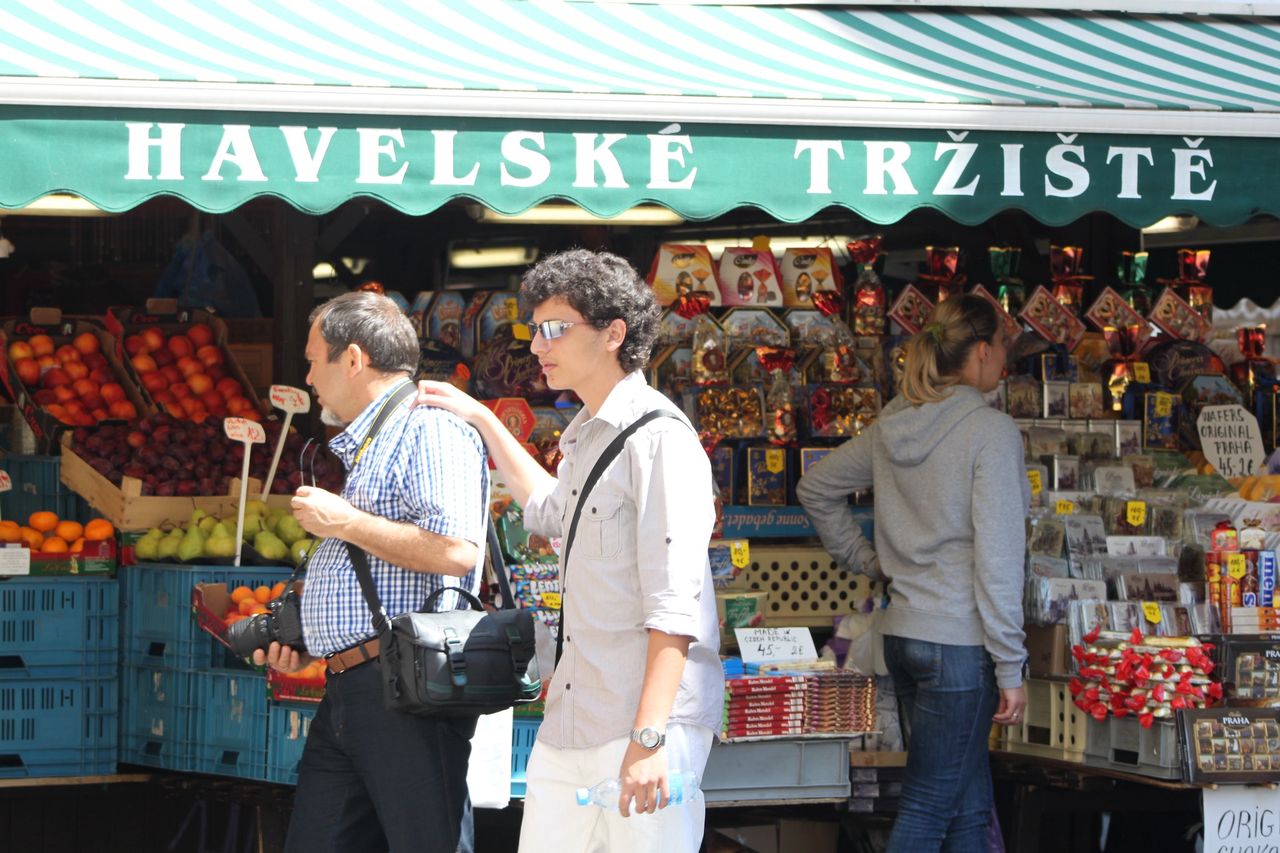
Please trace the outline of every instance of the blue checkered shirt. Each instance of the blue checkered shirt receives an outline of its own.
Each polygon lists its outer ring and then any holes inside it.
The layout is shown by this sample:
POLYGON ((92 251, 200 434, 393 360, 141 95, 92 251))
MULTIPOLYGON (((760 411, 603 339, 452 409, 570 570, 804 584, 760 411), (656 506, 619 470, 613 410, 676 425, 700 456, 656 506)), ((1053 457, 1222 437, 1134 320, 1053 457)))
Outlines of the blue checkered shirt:
MULTIPOLYGON (((472 541, 483 551, 486 539, 488 476, 485 447, 477 432, 456 416, 436 408, 411 408, 403 402, 388 418, 353 470, 354 455, 366 436, 383 401, 394 392, 394 388, 374 401, 328 445, 350 471, 341 494, 356 508, 389 519, 412 523, 435 534, 472 541)), ((310 560, 302 603, 303 635, 308 651, 316 657, 349 648, 374 636, 370 614, 343 540, 331 538, 322 541, 310 560)), ((420 608, 432 592, 447 587, 478 591, 479 577, 475 570, 460 578, 405 570, 371 555, 369 561, 374 582, 388 617, 420 608)), ((460 596, 446 593, 436 604, 436 609, 458 607, 460 596)))

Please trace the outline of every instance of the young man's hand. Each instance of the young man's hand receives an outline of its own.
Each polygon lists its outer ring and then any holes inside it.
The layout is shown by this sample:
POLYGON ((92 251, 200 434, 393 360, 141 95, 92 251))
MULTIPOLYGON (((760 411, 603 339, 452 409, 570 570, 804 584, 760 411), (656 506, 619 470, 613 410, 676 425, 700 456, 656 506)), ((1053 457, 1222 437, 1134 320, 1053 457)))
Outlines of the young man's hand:
POLYGON ((656 750, 648 750, 633 741, 628 745, 620 770, 621 790, 619 802, 620 813, 624 817, 629 817, 633 797, 636 812, 652 814, 660 808, 665 808, 670 798, 666 750, 661 747, 656 750))

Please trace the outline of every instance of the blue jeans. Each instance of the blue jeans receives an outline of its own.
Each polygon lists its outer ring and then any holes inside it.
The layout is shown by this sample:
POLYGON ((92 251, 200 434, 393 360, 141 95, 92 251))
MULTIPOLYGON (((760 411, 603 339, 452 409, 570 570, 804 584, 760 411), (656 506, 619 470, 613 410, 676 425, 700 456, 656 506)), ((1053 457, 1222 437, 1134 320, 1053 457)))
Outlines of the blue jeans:
POLYGON ((370 662, 328 677, 325 696, 310 727, 300 764, 294 807, 285 847, 287 853, 470 853, 474 846, 474 833, 466 780, 471 738, 477 719, 416 716, 384 708, 381 662, 370 662))
POLYGON ((998 701, 993 662, 984 647, 945 645, 933 642, 890 636, 885 636, 885 660, 895 686, 908 758, 899 811, 888 846, 888 853, 985 853, 985 834, 992 804, 992 788, 988 752, 988 738, 998 701))

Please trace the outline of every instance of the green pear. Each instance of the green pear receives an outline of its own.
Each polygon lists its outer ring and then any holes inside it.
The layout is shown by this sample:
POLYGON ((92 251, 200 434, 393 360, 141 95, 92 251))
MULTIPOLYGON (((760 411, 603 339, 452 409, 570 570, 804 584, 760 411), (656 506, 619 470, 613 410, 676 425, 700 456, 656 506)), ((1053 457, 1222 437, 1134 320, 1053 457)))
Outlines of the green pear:
POLYGON ((207 535, 220 521, 214 516, 207 515, 200 520, 197 526, 199 530, 207 535))
POLYGON ((164 559, 176 556, 179 546, 184 538, 183 532, 180 528, 176 528, 167 535, 161 538, 157 546, 157 558, 164 559))
POLYGON ((198 508, 192 511, 188 524, 194 526, 199 524, 208 514, 205 510, 198 508))
POLYGON ((224 522, 215 525, 209 536, 204 543, 204 552, 207 556, 221 558, 234 557, 237 549, 237 543, 233 531, 228 529, 224 522))
POLYGON ((246 513, 244 520, 243 539, 247 542, 251 542, 254 536, 266 530, 266 528, 261 515, 257 513, 246 513))
POLYGON ((264 530, 255 535, 253 542, 254 548, 265 558, 275 560, 282 560, 287 558, 290 552, 288 546, 275 535, 269 531, 264 530))
POLYGON ((177 558, 185 563, 204 554, 205 536, 198 526, 192 526, 182 538, 176 552, 177 558))
POLYGON ((245 507, 246 516, 251 513, 261 515, 265 515, 269 512, 269 508, 263 500, 254 499, 246 502, 245 507))
POLYGON ((268 512, 264 520, 267 529, 279 536, 279 531, 278 526, 280 521, 291 516, 288 510, 280 507, 272 507, 268 512))
POLYGON ((309 538, 303 538, 295 541, 290 545, 290 558, 295 565, 300 564, 305 557, 314 549, 315 541, 309 538))
POLYGON ((287 545, 291 545, 300 540, 307 537, 307 533, 297 520, 291 515, 286 515, 281 518, 275 531, 281 540, 287 545))
POLYGON ((160 534, 154 535, 154 537, 150 531, 135 543, 134 548, 135 554, 138 559, 144 561, 152 561, 158 559, 158 546, 164 537, 160 534))

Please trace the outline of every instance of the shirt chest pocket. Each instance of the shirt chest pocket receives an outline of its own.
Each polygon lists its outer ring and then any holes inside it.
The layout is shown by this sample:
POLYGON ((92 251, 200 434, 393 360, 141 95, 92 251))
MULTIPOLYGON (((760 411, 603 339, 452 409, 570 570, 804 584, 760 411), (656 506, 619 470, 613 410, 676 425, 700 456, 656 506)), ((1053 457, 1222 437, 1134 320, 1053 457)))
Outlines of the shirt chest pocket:
POLYGON ((585 558, 604 559, 615 557, 620 553, 623 541, 623 499, 621 495, 605 492, 597 496, 590 496, 583 508, 574 546, 575 551, 581 548, 581 553, 585 558))

